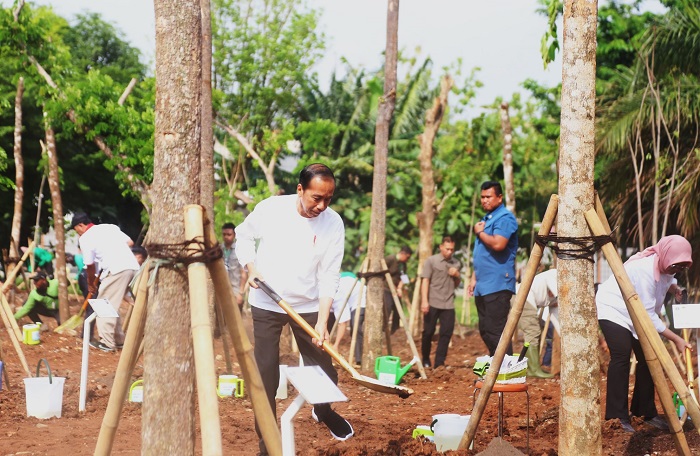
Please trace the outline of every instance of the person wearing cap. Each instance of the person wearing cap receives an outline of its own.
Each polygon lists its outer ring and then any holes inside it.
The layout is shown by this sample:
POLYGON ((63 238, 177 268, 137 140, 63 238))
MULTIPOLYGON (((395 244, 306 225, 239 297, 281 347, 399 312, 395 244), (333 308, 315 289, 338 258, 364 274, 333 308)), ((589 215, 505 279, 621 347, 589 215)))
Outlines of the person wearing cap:
POLYGON ((16 311, 14 315, 15 320, 19 320, 27 315, 33 323, 41 323, 40 315, 51 317, 55 319, 58 325, 60 325, 60 317, 58 307, 58 292, 59 284, 58 279, 53 279, 49 280, 45 272, 37 272, 32 278, 35 283, 35 289, 30 292, 27 299, 21 308, 16 311))
MULTIPOLYGON (((94 225, 86 213, 75 213, 68 229, 75 229, 79 236, 79 244, 87 271, 89 293, 95 296, 98 292, 100 298, 108 301, 117 312, 128 290, 128 286, 139 266, 131 248, 135 243, 114 224, 104 224, 94 225), (100 264, 101 270, 99 288, 92 279, 97 275, 96 263, 100 264)), ((100 340, 90 342, 91 346, 106 352, 112 352, 123 344, 124 336, 120 317, 97 317, 97 324, 100 340)))

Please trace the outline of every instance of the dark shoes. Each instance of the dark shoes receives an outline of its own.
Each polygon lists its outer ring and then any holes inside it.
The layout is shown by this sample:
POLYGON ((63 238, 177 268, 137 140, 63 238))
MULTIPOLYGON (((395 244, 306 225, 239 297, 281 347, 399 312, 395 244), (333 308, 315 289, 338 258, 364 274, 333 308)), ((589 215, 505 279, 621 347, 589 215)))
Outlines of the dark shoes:
POLYGON ((91 347, 98 349, 104 352, 112 352, 115 350, 114 349, 96 340, 92 339, 89 343, 91 347))
POLYGON ((430 361, 428 361, 424 360, 422 363, 424 368, 431 368, 431 364, 430 361))
POLYGON ((666 420, 659 416, 656 416, 650 419, 646 420, 645 419, 645 423, 663 431, 669 432, 670 430, 669 426, 666 420))
POLYGON ((354 435, 354 431, 350 423, 332 409, 329 410, 326 417, 321 421, 316 414, 315 409, 312 409, 312 418, 317 422, 323 422, 328 427, 334 439, 341 441, 345 441, 354 435))
POLYGON ((626 432, 629 433, 634 433, 635 431, 630 422, 631 421, 624 420, 620 420, 621 429, 626 432))

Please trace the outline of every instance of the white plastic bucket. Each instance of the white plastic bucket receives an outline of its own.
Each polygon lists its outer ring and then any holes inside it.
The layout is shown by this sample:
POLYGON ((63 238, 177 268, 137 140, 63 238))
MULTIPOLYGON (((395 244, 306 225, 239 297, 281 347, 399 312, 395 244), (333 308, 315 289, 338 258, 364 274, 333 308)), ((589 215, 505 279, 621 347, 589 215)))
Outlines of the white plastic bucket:
POLYGON ((455 414, 442 414, 433 416, 434 421, 431 426, 434 433, 434 440, 437 451, 457 450, 459 444, 468 424, 471 415, 466 415, 462 416, 455 414))
POLYGON ((37 366, 37 377, 24 379, 26 399, 27 416, 45 419, 53 417, 61 418, 62 410, 62 403, 65 378, 52 376, 48 363, 45 359, 41 359, 37 366), (38 377, 39 373, 39 369, 42 361, 46 364, 49 376, 47 377, 38 377))

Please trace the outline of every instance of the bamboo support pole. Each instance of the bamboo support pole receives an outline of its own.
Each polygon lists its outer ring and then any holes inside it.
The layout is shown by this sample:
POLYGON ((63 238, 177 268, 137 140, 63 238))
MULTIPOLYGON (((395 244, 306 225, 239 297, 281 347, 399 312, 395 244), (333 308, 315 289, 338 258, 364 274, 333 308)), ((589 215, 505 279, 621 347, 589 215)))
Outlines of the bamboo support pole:
MULTIPOLYGON (((213 334, 208 306, 207 277, 207 269, 204 262, 194 262, 187 265, 192 337, 195 365, 195 373, 203 455, 223 455, 218 402, 216 368, 214 363, 213 334)), ((185 231, 185 239, 191 241, 188 250, 192 253, 196 252, 196 256, 203 257, 204 232, 204 208, 199 205, 187 205, 184 209, 185 231)))
MULTIPOLYGON (((417 366, 421 379, 428 379, 422 363, 421 357, 417 349, 409 327, 408 326, 403 310, 402 306, 399 300, 395 286, 388 271, 385 276, 388 285, 390 289, 393 301, 398 311, 401 322, 406 334, 406 337, 413 355, 418 361, 417 366)), ((388 266, 383 258, 381 262, 382 269, 388 270, 388 266)))
MULTIPOLYGON (((492 391, 509 343, 515 331, 538 267, 542 257, 543 247, 539 244, 534 244, 531 254, 522 277, 522 282, 515 296, 508 317, 506 325, 500 339, 489 369, 484 378, 481 392, 476 399, 470 420, 459 444, 458 449, 467 449, 474 439, 478 425, 482 417, 488 400, 492 391)), ((539 231, 539 235, 548 235, 554 223, 558 208, 558 197, 555 193, 551 197, 539 231)))
POLYGON ((139 348, 142 342, 146 319, 148 287, 148 279, 150 271, 151 261, 146 259, 138 283, 134 308, 118 364, 106 411, 100 429, 94 455, 99 456, 107 456, 111 454, 115 436, 119 423, 120 416, 124 401, 127 395, 134 366, 138 357, 139 348))
MULTIPOLYGON (((700 407, 691 398, 689 390, 672 360, 633 286, 624 268, 623 263, 615 247, 609 241, 602 248, 604 254, 617 281, 634 326, 645 354, 650 371, 672 433, 673 433, 679 450, 685 438, 679 421, 672 403, 671 394, 662 372, 665 371, 688 411, 696 428, 700 433, 700 407)), ((603 225, 595 210, 591 209, 584 214, 592 233, 596 236, 606 235, 603 225)))
MULTIPOLYGON (((282 456, 282 449, 281 434, 267 397, 253 353, 253 348, 246 333, 238 306, 231 286, 223 259, 222 258, 207 264, 215 289, 215 300, 219 302, 231 337, 234 350, 238 359, 247 389, 251 397, 253 411, 268 452, 273 456, 282 456)), ((209 249, 217 245, 216 236, 213 225, 207 220, 204 226, 205 247, 209 249)))
MULTIPOLYGON (((15 333, 12 329, 12 323, 16 324, 13 316, 8 317, 4 311, 0 311, 0 315, 2 319, 11 341, 20 361, 23 368, 28 377, 32 377, 32 375, 29 368, 18 338, 15 333)), ((6 305, 4 294, 0 294, 1 301, 6 305)))
POLYGON ((222 311, 219 304, 215 300, 214 307, 220 335, 222 343, 222 347, 224 352, 224 356, 226 364, 226 374, 233 374, 232 363, 229 345, 226 330, 225 323, 222 311))
MULTIPOLYGON (((353 327, 351 340, 350 344, 349 353, 347 359, 351 360, 355 360, 354 353, 356 345, 360 322, 361 305, 364 298, 365 289, 366 285, 366 280, 363 276, 360 281, 359 300, 356 308, 356 312, 355 317, 353 323, 353 327)), ((360 273, 364 273, 367 272, 368 264, 368 259, 365 259, 361 267, 360 273)))
MULTIPOLYGON (((356 277, 351 288, 346 296, 338 314, 341 317, 346 308, 353 291, 358 282, 359 278, 356 277)), ((329 335, 330 340, 333 340, 339 323, 340 317, 335 320, 329 335)))
MULTIPOLYGON (((2 307, 1 311, 7 315, 9 323, 8 329, 13 331, 17 339, 22 339, 22 334, 17 323, 14 318, 12 311, 4 295, 14 284, 15 279, 22 266, 32 251, 33 253, 34 242, 31 242, 18 263, 15 266, 6 277, 1 289, 2 299, 0 300, 2 307)), ((30 291, 28 286, 26 291, 30 291)))
POLYGON ((0 294, 0 311, 3 315, 5 321, 9 322, 8 329, 11 329, 15 336, 18 340, 23 338, 22 334, 20 330, 9 303, 6 298, 4 294, 0 294))
POLYGON ((6 279, 2 286, 1 292, 5 294, 9 288, 13 286, 16 277, 23 265, 26 260, 33 251, 35 244, 33 240, 29 245, 27 249, 24 253, 19 261, 6 277, 6 279))

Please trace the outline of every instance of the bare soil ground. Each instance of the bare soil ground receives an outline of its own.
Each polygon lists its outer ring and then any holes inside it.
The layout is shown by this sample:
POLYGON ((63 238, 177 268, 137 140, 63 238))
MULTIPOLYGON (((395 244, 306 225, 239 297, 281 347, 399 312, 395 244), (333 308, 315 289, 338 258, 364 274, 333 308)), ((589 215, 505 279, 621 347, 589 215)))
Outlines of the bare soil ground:
MULTIPOLYGON (((340 388, 350 401, 334 405, 336 409, 352 423, 356 435, 344 443, 334 440, 326 428, 312 421, 309 405, 295 418, 296 446, 298 455, 438 455, 433 443, 411 439, 412 430, 419 424, 429 424, 432 415, 440 413, 470 414, 473 404, 473 387, 476 377, 471 368, 476 357, 487 353, 477 331, 466 331, 463 337, 455 335, 447 360, 448 367, 428 371, 428 380, 421 380, 413 369, 405 375, 402 383, 416 391, 409 399, 374 392, 357 385, 345 371, 340 372, 340 388)), ((27 417, 22 370, 6 331, 1 331, 0 340, 10 379, 0 392, 0 455, 88 455, 93 453, 110 392, 119 355, 91 349, 86 412, 78 412, 79 388, 82 347, 80 338, 48 332, 41 333, 41 345, 21 345, 32 371, 41 358, 47 359, 55 375, 66 377, 62 417, 43 420, 27 417)), ((525 394, 506 394, 504 442, 494 441, 497 436, 497 397, 492 395, 477 431, 475 449, 447 453, 457 455, 485 454, 506 455, 526 452, 526 407, 525 394)), ((558 450, 560 382, 558 377, 550 380, 528 379, 530 399, 530 455, 556 455, 558 450)), ((633 424, 637 432, 631 435, 621 430, 617 422, 589 423, 602 427, 603 455, 676 455, 672 436, 636 420, 633 424)), ((258 449, 250 398, 225 398, 219 400, 224 451, 228 455, 257 455, 258 449)), ((141 453, 141 404, 125 403, 112 454, 136 455, 141 453)), ((406 362, 412 358, 401 329, 392 338, 393 352, 406 362)), ((693 453, 700 455, 700 436, 686 423, 686 436, 693 453)), ((215 341, 218 374, 226 373, 221 338, 215 341)), ((279 401, 277 407, 278 418, 287 408, 297 393, 290 387, 288 399, 279 401)), ((604 404, 605 379, 603 375, 601 383, 601 408, 604 404)), ((142 375, 142 363, 138 363, 133 381, 142 375)), ((285 361, 293 364, 295 355, 285 355, 285 361)), ((341 347, 341 353, 347 353, 347 344, 341 347)), ((234 359, 234 372, 240 373, 234 359)), ((197 453, 202 454, 199 442, 197 453)))

